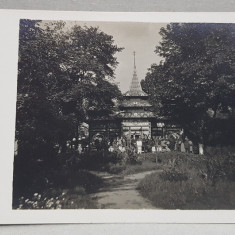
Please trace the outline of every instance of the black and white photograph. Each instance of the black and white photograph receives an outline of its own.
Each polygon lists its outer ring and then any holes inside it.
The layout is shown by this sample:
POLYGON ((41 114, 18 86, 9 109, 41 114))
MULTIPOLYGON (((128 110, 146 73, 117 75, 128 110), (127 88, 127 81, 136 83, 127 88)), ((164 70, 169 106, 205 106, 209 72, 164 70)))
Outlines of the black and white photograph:
POLYGON ((70 209, 145 209, 160 210, 169 209, 196 210, 235 209, 235 25, 231 23, 179 23, 175 22, 157 23, 125 22, 96 22, 20 19, 19 24, 17 89, 12 208, 17 210, 70 209))
POLYGON ((181 23, 93 22, 19 19, 19 41, 17 91, 12 209, 165 209, 200 210, 221 209, 226 210, 235 208, 235 25, 227 23, 181 23))

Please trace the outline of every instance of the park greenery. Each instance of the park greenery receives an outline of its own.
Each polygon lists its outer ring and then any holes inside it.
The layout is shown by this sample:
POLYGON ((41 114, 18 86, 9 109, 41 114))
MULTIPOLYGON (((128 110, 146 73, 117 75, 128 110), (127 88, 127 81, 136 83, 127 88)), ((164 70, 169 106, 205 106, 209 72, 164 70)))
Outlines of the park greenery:
POLYGON ((235 208, 235 168, 234 153, 235 135, 234 113, 235 99, 235 27, 231 24, 169 24, 160 31, 162 39, 154 51, 163 58, 160 64, 153 64, 141 84, 144 91, 148 93, 156 115, 169 117, 184 128, 185 134, 194 142, 205 146, 204 155, 175 152, 137 154, 131 149, 126 148, 124 153, 117 149, 113 152, 108 152, 108 149, 78 153, 79 126, 90 118, 99 117, 106 117, 114 112, 116 100, 121 99, 121 93, 115 82, 115 69, 118 64, 115 53, 121 52, 123 48, 116 46, 112 37, 102 32, 99 28, 74 25, 68 25, 63 21, 50 22, 34 20, 21 20, 20 24, 16 129, 17 153, 14 160, 13 208, 28 209, 59 209, 96 208, 95 202, 89 195, 104 186, 104 181, 93 172, 101 171, 123 175, 152 170, 161 170, 152 174, 141 181, 138 187, 143 196, 151 200, 156 207, 171 209, 226 209, 235 208), (74 139, 75 149, 66 147, 67 141, 74 139))
POLYGON ((144 196, 150 199, 156 207, 168 209, 231 209, 235 207, 234 197, 235 189, 234 149, 230 147, 235 145, 235 124, 234 119, 235 97, 235 26, 231 24, 184 24, 172 23, 161 29, 160 33, 162 40, 156 47, 155 52, 163 58, 160 64, 153 64, 142 83, 143 89, 149 94, 156 113, 161 116, 169 116, 183 127, 186 135, 196 143, 206 146, 205 156, 198 156, 187 154, 168 153, 161 157, 165 162, 167 166, 161 174, 155 173, 148 176, 140 182, 139 189, 144 196))
POLYGON ((66 141, 75 138, 75 148, 78 145, 79 125, 90 117, 99 117, 106 116, 113 111, 115 100, 121 95, 120 91, 114 81, 114 71, 118 63, 114 55, 123 49, 116 46, 111 36, 106 34, 95 27, 83 27, 75 25, 71 27, 66 27, 66 23, 61 21, 55 22, 51 22, 32 20, 20 20, 19 47, 18 82, 16 120, 16 139, 18 147, 14 165, 14 195, 17 197, 21 193, 30 189, 32 191, 36 184, 42 185, 48 183, 48 174, 59 166, 58 153, 59 148, 62 154, 66 152, 66 141))
POLYGON ((185 130, 185 134, 196 143, 200 143, 204 145, 229 145, 234 144, 235 136, 234 137, 235 129, 234 120, 231 113, 234 112, 235 102, 235 68, 234 64, 235 60, 235 26, 232 24, 195 24, 172 23, 161 29, 160 32, 162 39, 156 47, 155 52, 163 58, 160 64, 153 64, 142 82, 143 89, 149 94, 156 113, 160 116, 168 116, 181 125, 185 130))
POLYGON ((169 153, 162 153, 158 154, 158 158, 161 159, 160 170, 147 176, 139 182, 138 189, 143 196, 149 199, 156 208, 165 209, 235 209, 235 160, 234 149, 226 150, 222 153, 218 149, 214 151, 208 148, 205 155, 199 155, 173 152, 169 153))

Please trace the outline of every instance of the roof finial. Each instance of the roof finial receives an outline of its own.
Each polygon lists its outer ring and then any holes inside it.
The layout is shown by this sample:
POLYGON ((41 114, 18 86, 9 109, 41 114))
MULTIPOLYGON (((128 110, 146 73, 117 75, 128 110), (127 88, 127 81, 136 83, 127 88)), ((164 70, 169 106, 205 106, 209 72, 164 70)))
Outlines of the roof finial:
POLYGON ((135 51, 133 52, 134 58, 134 67, 136 70, 135 58, 136 52, 135 51))
POLYGON ((132 80, 130 86, 130 90, 124 95, 127 96, 143 96, 147 97, 148 96, 142 89, 137 76, 136 66, 135 59, 136 52, 134 51, 133 50, 134 60, 134 68, 132 80))

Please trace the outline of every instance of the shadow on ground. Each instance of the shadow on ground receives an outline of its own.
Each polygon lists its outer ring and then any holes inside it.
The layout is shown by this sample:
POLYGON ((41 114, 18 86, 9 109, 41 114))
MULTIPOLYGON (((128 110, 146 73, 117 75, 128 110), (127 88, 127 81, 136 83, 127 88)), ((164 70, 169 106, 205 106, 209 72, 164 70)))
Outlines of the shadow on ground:
POLYGON ((147 171, 143 172, 129 175, 128 176, 112 175, 108 173, 100 172, 96 172, 95 174, 100 177, 104 180, 104 187, 100 188, 97 193, 91 194, 92 199, 97 201, 98 207, 100 209, 158 209, 152 205, 151 202, 141 196, 141 195, 136 188, 140 180, 144 178, 147 175, 157 171, 147 171))

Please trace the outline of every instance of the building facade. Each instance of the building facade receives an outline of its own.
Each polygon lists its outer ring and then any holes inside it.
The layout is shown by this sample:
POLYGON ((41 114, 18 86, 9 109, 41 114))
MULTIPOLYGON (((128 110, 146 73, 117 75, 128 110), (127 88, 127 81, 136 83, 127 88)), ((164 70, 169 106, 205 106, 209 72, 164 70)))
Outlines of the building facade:
POLYGON ((136 67, 134 63, 134 68, 133 77, 130 85, 130 89, 123 96, 123 100, 119 107, 120 111, 117 116, 121 121, 121 134, 125 136, 131 136, 132 138, 141 137, 145 135, 151 137, 152 133, 152 124, 156 118, 156 117, 152 111, 152 106, 148 100, 148 96, 142 89, 139 81, 137 76, 136 67))
POLYGON ((154 114, 152 105, 150 104, 148 95, 142 90, 141 85, 138 78, 136 69, 135 60, 134 61, 134 70, 132 79, 129 90, 123 95, 123 100, 119 104, 119 111, 115 114, 103 119, 89 120, 89 132, 91 141, 95 137, 99 136, 102 138, 107 138, 111 140, 117 137, 124 136, 131 138, 137 138, 147 136, 148 138, 157 137, 163 137, 173 132, 180 132, 180 127, 173 123, 168 118, 160 117, 154 114))

